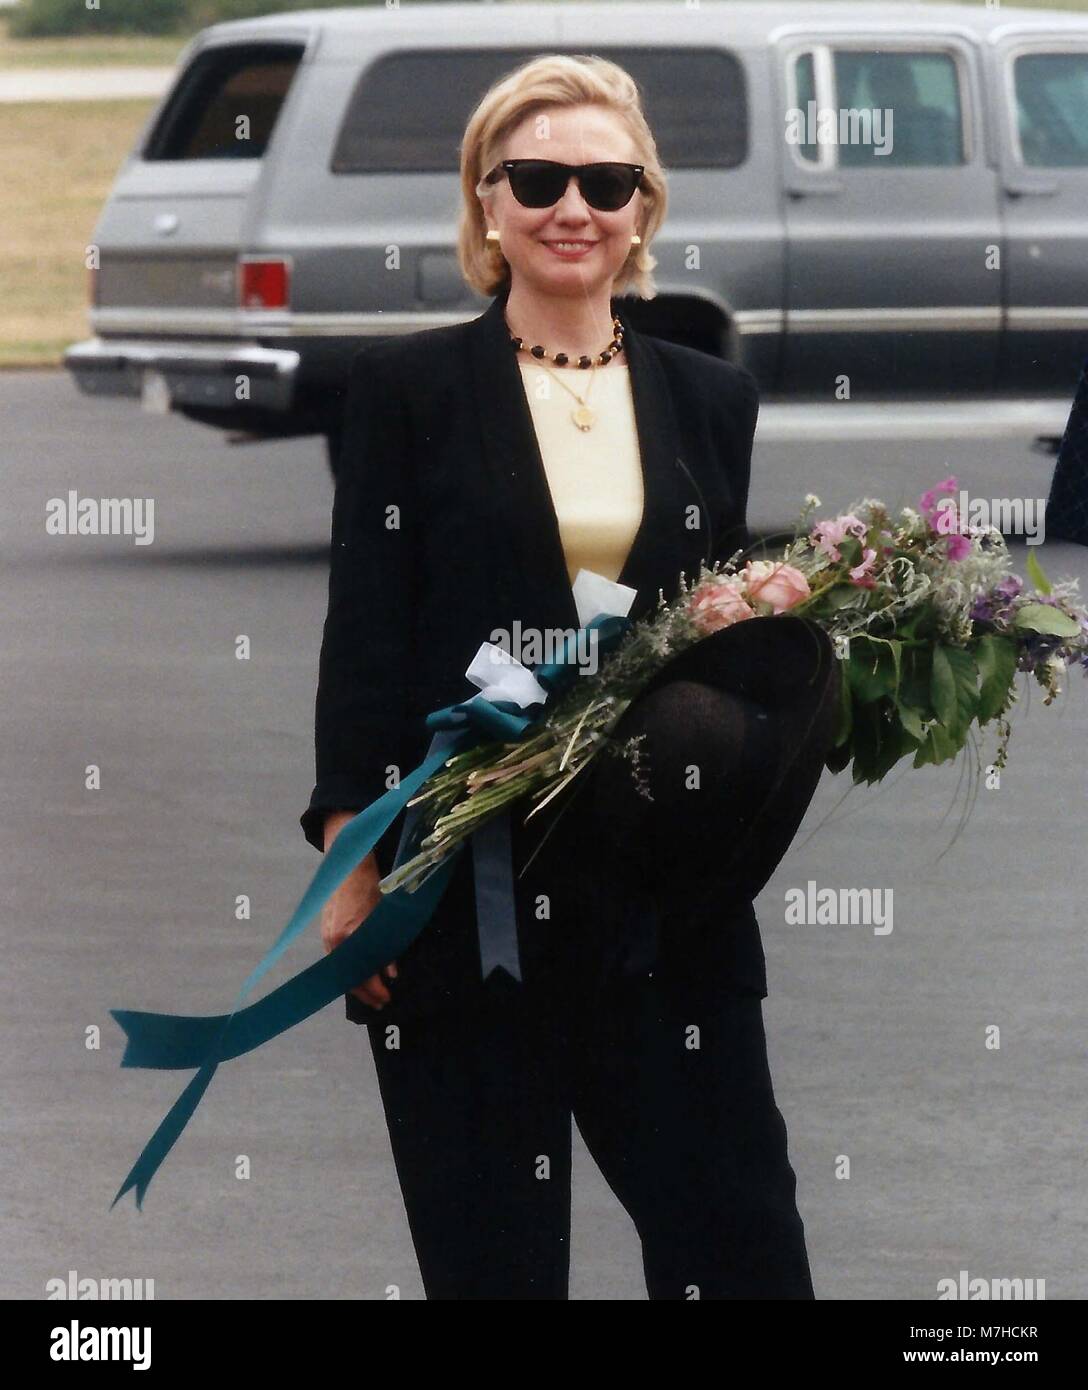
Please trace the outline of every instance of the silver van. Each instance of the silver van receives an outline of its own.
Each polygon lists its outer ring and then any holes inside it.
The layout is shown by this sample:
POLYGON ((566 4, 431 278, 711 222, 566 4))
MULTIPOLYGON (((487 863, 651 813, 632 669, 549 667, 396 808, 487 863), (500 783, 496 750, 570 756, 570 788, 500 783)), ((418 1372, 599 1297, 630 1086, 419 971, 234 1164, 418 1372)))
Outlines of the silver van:
POLYGON ((775 400, 828 400, 844 375, 855 399, 1071 396, 1088 350, 1088 16, 972 5, 704 3, 410 5, 303 11, 208 27, 183 52, 175 78, 120 172, 93 234, 99 257, 89 317, 94 336, 69 348, 65 364, 86 393, 140 396, 149 409, 175 409, 206 424, 268 437, 322 433, 335 449, 348 361, 367 339, 475 317, 486 306, 462 281, 453 249, 459 208, 458 143, 470 110, 493 79, 537 52, 592 52, 614 58, 637 79, 670 181, 670 215, 656 243, 658 298, 630 301, 631 318, 645 330, 742 362, 775 400))

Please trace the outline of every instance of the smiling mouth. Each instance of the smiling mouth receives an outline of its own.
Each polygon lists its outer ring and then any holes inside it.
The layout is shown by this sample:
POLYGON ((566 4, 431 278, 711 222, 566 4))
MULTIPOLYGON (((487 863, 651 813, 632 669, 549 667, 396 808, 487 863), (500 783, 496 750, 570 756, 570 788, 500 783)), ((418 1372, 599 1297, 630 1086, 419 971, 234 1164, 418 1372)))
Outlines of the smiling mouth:
POLYGON ((571 240, 545 240, 542 244, 561 250, 579 250, 588 249, 596 245, 597 241, 571 240))

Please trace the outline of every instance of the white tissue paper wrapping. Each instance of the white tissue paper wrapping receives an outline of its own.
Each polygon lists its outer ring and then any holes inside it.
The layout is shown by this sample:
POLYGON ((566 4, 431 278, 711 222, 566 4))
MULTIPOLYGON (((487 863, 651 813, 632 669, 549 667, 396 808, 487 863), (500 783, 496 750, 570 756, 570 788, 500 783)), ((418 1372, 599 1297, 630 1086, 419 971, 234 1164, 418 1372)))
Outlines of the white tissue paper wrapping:
MULTIPOLYGON (((547 692, 535 678, 530 670, 503 648, 489 642, 483 642, 466 671, 466 676, 481 692, 472 699, 503 700, 514 702, 521 708, 547 701, 547 692)), ((637 589, 614 582, 595 572, 581 568, 572 586, 580 627, 586 627, 597 615, 627 616, 637 594, 637 589)))

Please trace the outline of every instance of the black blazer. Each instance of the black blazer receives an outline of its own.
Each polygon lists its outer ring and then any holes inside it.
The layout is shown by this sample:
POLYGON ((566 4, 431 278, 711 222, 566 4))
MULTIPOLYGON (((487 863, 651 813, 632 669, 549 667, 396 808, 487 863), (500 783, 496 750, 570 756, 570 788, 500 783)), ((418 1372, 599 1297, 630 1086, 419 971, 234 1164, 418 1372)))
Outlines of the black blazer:
MULTIPOLYGON (((300 824, 309 842, 323 850, 323 818, 332 809, 361 809, 419 763, 430 742, 424 715, 477 693, 464 670, 494 628, 569 629, 579 625, 554 508, 517 362, 505 323, 503 294, 478 319, 377 341, 353 358, 332 519, 329 602, 320 657, 315 717, 316 783, 300 824)), ((613 304, 623 324, 644 480, 644 514, 618 581, 639 590, 629 616, 638 618, 677 593, 680 573, 696 576, 700 559, 725 558, 750 541, 745 518, 759 389, 751 373, 717 358, 634 330, 619 298, 613 304)), ((765 995, 763 956, 751 903, 723 904, 713 919, 676 923, 677 899, 665 892, 660 903, 630 903, 602 864, 581 859, 585 846, 565 833, 561 809, 581 778, 525 826, 513 815, 516 873, 556 817, 555 831, 517 884, 519 940, 524 978, 547 969, 555 942, 576 943, 587 968, 675 971, 677 982, 765 995), (541 893, 550 900, 551 916, 541 919, 541 893)), ((468 846, 434 918, 399 961, 392 1003, 380 1012, 347 995, 348 1018, 361 1023, 464 1005, 481 986, 468 846)), ((403 815, 375 847, 382 873, 391 868, 403 815)))
POLYGON ((1049 538, 1070 540, 1088 546, 1088 360, 1081 372, 1071 412, 1061 442, 1052 479, 1045 515, 1045 533, 1049 538))

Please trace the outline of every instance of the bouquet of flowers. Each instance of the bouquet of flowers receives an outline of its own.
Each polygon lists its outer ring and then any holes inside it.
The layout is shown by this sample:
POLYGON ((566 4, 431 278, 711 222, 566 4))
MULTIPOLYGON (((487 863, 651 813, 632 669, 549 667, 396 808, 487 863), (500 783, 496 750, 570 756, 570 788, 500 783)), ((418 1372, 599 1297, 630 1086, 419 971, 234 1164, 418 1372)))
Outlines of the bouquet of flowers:
POLYGON ((838 729, 826 766, 835 773, 852 764, 853 782, 877 783, 902 759, 911 755, 914 767, 954 760, 978 729, 994 723, 999 735, 993 766, 1004 767, 1011 728, 1006 715, 1017 697, 1016 674, 1029 672, 1046 691, 1046 706, 1060 693, 1060 674, 1076 663, 1088 674, 1088 612, 1080 605, 1077 579, 1051 584, 1032 553, 1026 563, 1032 590, 1013 572, 1005 540, 997 528, 970 526, 956 512, 957 480, 951 476, 922 494, 917 509, 905 508, 894 518, 880 500, 864 498, 839 517, 814 519, 819 498, 808 495, 789 544, 774 558, 742 560, 742 551, 689 579, 682 574, 678 596, 631 626, 597 673, 579 678, 553 702, 530 735, 517 743, 484 742, 451 756, 408 804, 419 808, 423 831, 416 854, 381 880, 383 894, 402 886, 409 890, 484 822, 514 802, 533 803, 532 816, 605 749, 629 758, 638 779, 637 740, 618 746, 609 734, 637 693, 668 659, 712 632, 756 616, 802 613, 828 632, 844 668, 838 729))
POLYGON ((957 480, 949 477, 893 518, 881 502, 867 498, 835 518, 814 520, 818 499, 809 495, 790 543, 776 557, 744 560, 743 550, 681 582, 677 597, 633 623, 606 605, 622 603, 619 594, 600 596, 602 577, 583 571, 575 584, 582 634, 594 635, 605 647, 605 661, 593 674, 575 674, 568 656, 530 671, 516 662, 494 683, 472 665, 466 674, 483 686, 483 698, 431 713, 436 741, 419 767, 343 827, 277 941, 243 984, 229 1014, 196 1017, 111 1009, 128 1038, 121 1066, 197 1070, 135 1162, 113 1202, 134 1187, 139 1206, 149 1183, 184 1129, 221 1062, 248 1052, 291 1027, 399 955, 429 921, 452 874, 453 849, 516 802, 533 803, 530 817, 605 750, 631 758, 637 790, 647 792, 638 768, 638 739, 611 736, 626 708, 668 660, 711 634, 754 617, 801 613, 827 631, 841 665, 839 720, 825 765, 838 772, 852 762, 854 781, 878 782, 900 759, 912 755, 915 767, 954 758, 979 728, 996 721, 1000 739, 994 764, 1004 766, 1018 672, 1033 674, 1052 703, 1063 670, 1076 662, 1088 671, 1088 615, 1077 603, 1076 580, 1051 585, 1032 555, 1026 564, 1033 589, 1015 575, 1000 531, 964 526, 950 497, 957 480), (323 903, 405 808, 412 808, 412 855, 385 877, 366 930, 352 933, 325 957, 250 1005, 243 999, 318 913, 323 903), (536 704, 541 712, 532 718, 512 712, 536 704))

